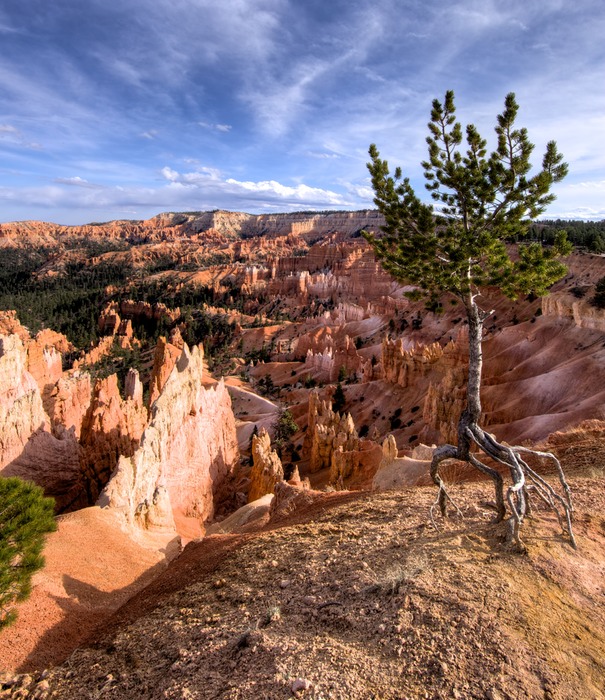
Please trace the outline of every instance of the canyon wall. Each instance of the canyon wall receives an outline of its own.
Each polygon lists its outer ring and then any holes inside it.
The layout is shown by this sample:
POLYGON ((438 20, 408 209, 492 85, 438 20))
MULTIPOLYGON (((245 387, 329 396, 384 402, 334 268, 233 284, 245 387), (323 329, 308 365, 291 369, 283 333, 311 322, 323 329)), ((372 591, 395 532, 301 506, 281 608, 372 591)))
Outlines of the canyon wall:
POLYGON ((187 238, 199 239, 206 233, 227 240, 235 238, 285 236, 323 236, 334 233, 349 235, 357 234, 363 229, 376 232, 384 221, 380 214, 373 210, 314 213, 269 214, 256 215, 218 210, 209 212, 177 213, 168 212, 160 214, 148 220, 131 221, 125 220, 79 226, 61 226, 56 224, 33 221, 15 222, 0 224, 0 245, 7 245, 19 240, 51 245, 59 240, 78 237, 122 239, 129 242, 171 241, 187 238))

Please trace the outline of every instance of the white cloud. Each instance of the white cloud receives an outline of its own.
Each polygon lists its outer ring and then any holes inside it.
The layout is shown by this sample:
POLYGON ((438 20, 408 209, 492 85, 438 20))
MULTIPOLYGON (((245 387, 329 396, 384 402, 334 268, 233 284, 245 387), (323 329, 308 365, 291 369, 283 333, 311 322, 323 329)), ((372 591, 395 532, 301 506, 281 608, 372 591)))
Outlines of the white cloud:
POLYGON ((341 157, 337 153, 329 152, 307 151, 303 154, 308 157, 323 160, 339 159, 341 157))
POLYGON ((161 173, 164 178, 169 181, 174 182, 178 181, 179 177, 179 173, 167 166, 166 166, 161 169, 161 173))
POLYGON ((300 184, 295 187, 285 186, 275 180, 255 182, 247 181, 241 182, 230 178, 226 180, 227 185, 232 185, 247 192, 257 193, 274 198, 289 201, 296 201, 315 205, 320 204, 351 206, 352 202, 348 201, 341 195, 332 191, 319 188, 310 187, 304 184, 300 184))
POLYGON ((207 129, 224 133, 227 133, 232 130, 232 126, 228 124, 214 123, 210 123, 201 121, 197 123, 200 126, 207 129))
POLYGON ((58 178, 51 185, 18 189, 0 186, 0 200, 37 214, 22 217, 17 214, 16 218, 37 218, 48 220, 48 212, 67 211, 61 223, 84 223, 97 218, 96 213, 101 211, 103 220, 125 216, 145 218, 166 210, 208 210, 220 208, 258 213, 265 210, 284 211, 301 209, 356 208, 367 206, 367 202, 358 199, 351 188, 350 194, 342 194, 332 190, 300 183, 293 186, 283 184, 276 180, 256 181, 225 178, 213 168, 201 168, 193 172, 181 173, 166 165, 160 172, 165 182, 161 185, 144 187, 133 185, 97 186, 80 177, 58 178))
POLYGON ((101 187, 101 186, 89 182, 89 181, 78 176, 67 178, 56 178, 54 181, 55 183, 67 185, 87 188, 92 189, 96 189, 101 187))
POLYGON ((0 139, 5 141, 11 144, 16 145, 33 150, 40 150, 41 146, 40 143, 29 141, 21 131, 12 125, 8 124, 0 124, 0 139))

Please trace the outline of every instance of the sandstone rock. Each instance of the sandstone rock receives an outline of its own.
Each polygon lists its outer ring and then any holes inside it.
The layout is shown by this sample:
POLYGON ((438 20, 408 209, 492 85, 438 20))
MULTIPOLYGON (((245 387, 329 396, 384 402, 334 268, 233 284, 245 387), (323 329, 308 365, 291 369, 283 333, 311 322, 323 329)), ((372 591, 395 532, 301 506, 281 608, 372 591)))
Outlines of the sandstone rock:
POLYGON ((27 369, 37 382, 44 400, 54 385, 62 376, 62 354, 72 351, 73 347, 64 335, 46 329, 39 332, 34 339, 27 342, 27 369))
MULTIPOLYGON (((92 401, 82 426, 80 441, 83 449, 82 456, 82 466, 88 480, 90 497, 93 502, 97 499, 100 492, 108 482, 110 476, 116 467, 120 456, 129 457, 133 455, 139 444, 148 419, 147 409, 142 405, 142 400, 122 399, 118 387, 117 376, 114 374, 95 382, 92 401)), ((131 383, 136 389, 138 376, 137 370, 132 370, 131 383)), ((143 393, 139 391, 141 399, 143 393)))
POLYGON ((65 433, 72 433, 77 440, 80 438, 83 420, 90 406, 92 395, 91 377, 88 373, 75 370, 64 374, 57 382, 51 391, 47 399, 48 413, 51 422, 53 434, 61 439, 65 433))
POLYGON ((229 516, 219 522, 213 524, 206 528, 205 536, 216 534, 225 534, 238 532, 249 532, 265 525, 269 517, 270 505, 274 497, 272 493, 268 493, 260 498, 241 507, 229 516))
POLYGON ((374 476, 379 467, 382 457, 382 451, 379 444, 370 440, 361 440, 358 449, 346 451, 341 447, 336 448, 332 454, 329 480, 331 485, 339 489, 361 489, 370 487, 374 476))
POLYGON ((317 500, 325 496, 322 492, 314 491, 305 487, 294 486, 283 481, 276 484, 274 495, 270 508, 270 521, 273 522, 288 517, 298 509, 307 507, 317 500))
POLYGON ((359 449, 359 439, 350 413, 342 415, 332 410, 327 401, 320 401, 318 392, 314 391, 309 396, 308 425, 306 443, 310 458, 309 469, 312 473, 331 466, 333 453, 340 447, 344 453, 359 449))
POLYGON ((81 449, 73 434, 66 433, 61 440, 42 428, 30 435, 21 452, 1 470, 2 477, 15 476, 35 483, 43 488, 46 495, 51 496, 55 499, 57 512, 64 512, 88 506, 87 485, 80 466, 81 449))
MULTIPOLYGON (((395 438, 389 434, 382 444, 382 458, 372 482, 372 488, 379 491, 405 488, 430 483, 430 460, 405 457, 399 458, 395 438)), ((421 450, 421 454, 428 454, 421 450)))
POLYGON ((265 429, 261 429, 260 433, 252 437, 252 449, 253 465, 250 474, 250 487, 248 495, 248 502, 254 501, 269 493, 273 493, 275 484, 283 480, 284 476, 283 466, 277 452, 271 450, 271 440, 269 435, 265 429))
POLYGON ((114 336, 105 336, 100 339, 98 345, 92 348, 82 357, 76 360, 73 364, 73 369, 84 369, 99 362, 101 360, 111 354, 114 343, 114 336))
POLYGON ((597 308, 584 298, 578 299, 571 294, 564 292, 552 293, 542 298, 542 312, 544 316, 556 317, 571 320, 577 327, 581 328, 601 331, 605 331, 605 310, 597 308))
POLYGON ((19 335, 0 335, 0 468, 4 468, 20 454, 34 432, 48 428, 49 422, 44 410, 39 387, 36 381, 26 369, 26 351, 19 335))
POLYGON ((18 335, 24 345, 30 340, 30 335, 28 330, 22 326, 17 316, 16 310, 0 310, 0 334, 5 335, 18 335))
POLYGON ((131 458, 122 456, 113 475, 100 497, 99 504, 120 509, 129 525, 144 528, 174 528, 173 511, 204 521, 212 517, 220 489, 232 473, 239 458, 235 429, 235 423, 228 392, 222 380, 214 387, 206 389, 202 386, 203 354, 199 347, 191 351, 184 345, 181 355, 166 380, 161 393, 153 404, 151 421, 143 433, 140 445, 131 458))
POLYGON ((178 359, 182 353, 182 346, 174 345, 167 341, 165 337, 160 336, 157 343, 154 355, 153 366, 150 383, 150 405, 152 405, 159 396, 178 359))
POLYGON ((466 389, 467 367, 461 366, 457 368, 448 369, 440 382, 430 383, 426 396, 424 405, 423 418, 426 424, 437 430, 444 442, 457 443, 457 427, 460 416, 466 404, 466 389))
POLYGON ((384 338, 382 345, 382 363, 384 379, 406 388, 412 384, 420 377, 426 375, 433 365, 441 359, 444 351, 439 343, 434 343, 428 346, 413 344, 409 349, 405 349, 403 339, 391 340, 384 338))
POLYGON ((51 434, 49 418, 43 408, 40 388, 32 375, 26 370, 27 353, 19 335, 0 336, 0 472, 4 476, 15 476, 32 481, 42 487, 47 495, 55 496, 58 511, 86 505, 85 486, 80 467, 80 451, 75 432, 64 431, 58 436, 51 434))

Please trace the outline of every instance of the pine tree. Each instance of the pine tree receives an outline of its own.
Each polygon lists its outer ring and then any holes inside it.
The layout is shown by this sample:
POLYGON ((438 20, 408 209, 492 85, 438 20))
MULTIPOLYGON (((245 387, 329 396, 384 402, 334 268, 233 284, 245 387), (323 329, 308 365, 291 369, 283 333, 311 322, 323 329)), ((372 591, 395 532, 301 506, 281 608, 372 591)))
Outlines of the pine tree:
POLYGON ((282 409, 279 414, 273 426, 274 434, 274 438, 273 443, 280 457, 281 457, 283 452, 287 447, 291 449, 292 447, 290 440, 293 435, 299 430, 298 426, 294 420, 292 413, 287 409, 282 409))
POLYGON ((429 309, 438 310, 442 296, 447 294, 457 299, 465 309, 469 332, 469 359, 466 407, 459 420, 457 445, 444 445, 434 451, 430 474, 439 489, 437 502, 444 516, 450 498, 439 473, 439 466, 445 459, 458 459, 468 462, 491 477, 495 484, 498 519, 503 520, 506 512, 502 477, 499 472, 480 461, 473 450, 478 447, 493 460, 510 468, 512 483, 507 492, 512 536, 520 548, 519 527, 529 507, 527 481, 531 481, 555 509, 562 508, 565 512, 568 532, 572 542, 570 492, 559 463, 554 456, 536 453, 554 460, 566 495, 562 497, 528 466, 523 456, 528 450, 521 447, 508 447, 498 442, 480 428, 481 404, 480 398, 483 324, 491 313, 477 303, 483 289, 496 287, 513 300, 521 294, 545 295, 550 286, 564 274, 566 269, 558 258, 571 250, 564 231, 558 232, 553 245, 545 248, 539 241, 517 245, 513 251, 508 241, 521 240, 526 236, 531 220, 539 216, 554 199, 550 186, 566 177, 567 167, 554 141, 548 142, 540 171, 531 176, 530 157, 534 147, 528 138, 527 129, 515 127, 518 106, 513 93, 507 94, 503 112, 496 119, 497 148, 488 156, 486 143, 472 123, 465 128, 466 143, 463 147, 463 130, 455 115, 454 92, 447 91, 443 105, 438 99, 433 101, 427 141, 429 158, 422 163, 427 188, 438 205, 434 207, 421 201, 399 167, 391 176, 387 161, 382 160, 375 145, 371 145, 369 169, 375 194, 375 203, 386 220, 381 238, 364 233, 385 269, 396 279, 416 287, 416 298, 424 298, 429 309))
POLYGON ((54 515, 54 499, 44 497, 42 489, 34 484, 13 477, 0 479, 0 630, 8 625, 16 619, 15 603, 26 599, 31 591, 31 579, 34 573, 44 565, 42 553, 46 533, 56 530, 54 515))
POLYGON ((332 400, 332 408, 334 412, 341 412, 344 407, 346 403, 346 398, 341 384, 339 380, 334 393, 332 400))

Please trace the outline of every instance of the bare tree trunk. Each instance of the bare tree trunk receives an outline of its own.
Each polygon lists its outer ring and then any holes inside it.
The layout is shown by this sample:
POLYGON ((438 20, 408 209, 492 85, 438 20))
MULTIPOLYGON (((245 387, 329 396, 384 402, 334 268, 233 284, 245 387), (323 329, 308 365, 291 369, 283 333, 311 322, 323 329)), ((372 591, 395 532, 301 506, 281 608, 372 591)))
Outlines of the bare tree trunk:
POLYGON ((567 531, 574 549, 576 545, 571 524, 572 505, 570 491, 560 464, 554 455, 499 443, 479 426, 481 413, 482 331, 486 315, 477 305, 470 293, 465 302, 469 335, 469 357, 466 406, 459 419, 457 435, 458 441, 457 446, 446 444, 434 450, 431 466, 432 481, 440 488, 436 502, 443 516, 447 516, 447 501, 453 502, 439 473, 439 466, 444 460, 455 459, 467 462, 490 477, 494 481, 497 516, 497 522, 503 521, 506 514, 503 477, 498 470, 483 463, 471 449, 475 445, 494 462, 506 466, 510 473, 512 484, 508 487, 506 497, 511 513, 509 520, 511 538, 522 552, 526 549, 519 536, 519 528, 524 518, 530 511, 529 488, 533 488, 541 499, 555 511, 563 529, 567 531), (565 496, 560 496, 548 482, 531 469, 520 455, 528 453, 554 461, 565 496), (565 522, 559 509, 563 510, 565 522))
POLYGON ((466 411, 471 421, 476 423, 479 422, 481 415, 481 403, 480 396, 482 365, 483 361, 482 354, 482 340, 484 313, 477 305, 474 299, 470 298, 465 305, 467 314, 469 342, 469 357, 467 391, 467 402, 466 411))

